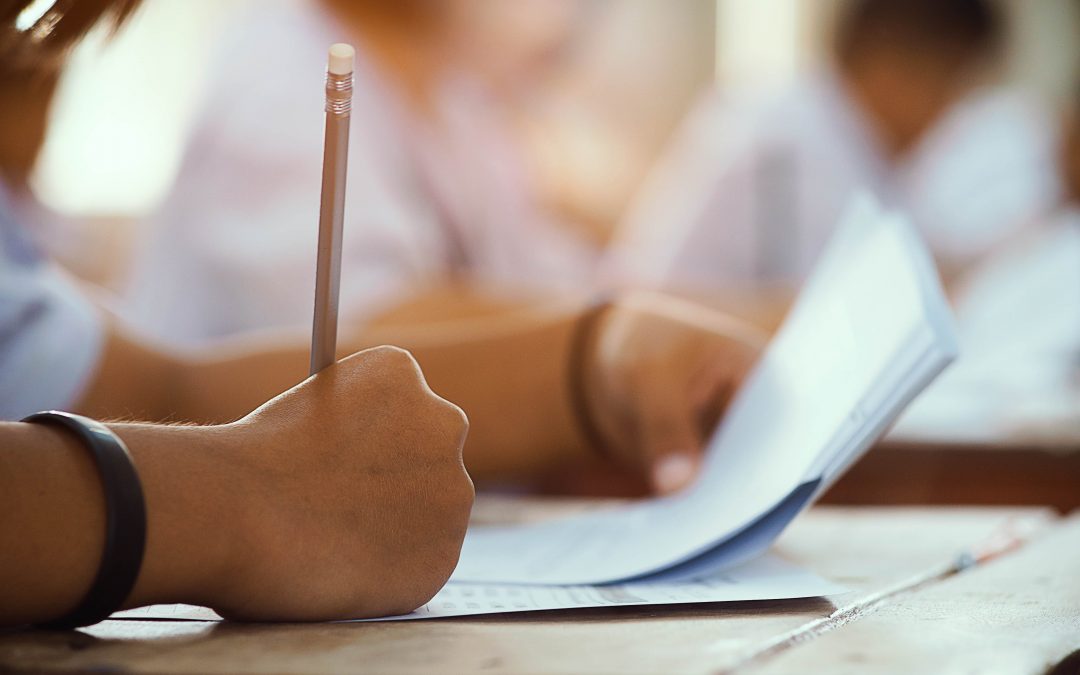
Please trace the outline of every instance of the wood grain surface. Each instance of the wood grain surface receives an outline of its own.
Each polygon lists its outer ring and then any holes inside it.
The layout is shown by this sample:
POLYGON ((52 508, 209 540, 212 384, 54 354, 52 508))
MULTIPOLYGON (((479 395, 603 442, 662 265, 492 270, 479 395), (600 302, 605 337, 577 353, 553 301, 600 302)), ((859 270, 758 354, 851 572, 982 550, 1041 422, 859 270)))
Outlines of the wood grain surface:
MULTIPOLYGON (((840 636, 836 652, 844 664, 843 635, 890 608, 906 606, 936 587, 961 550, 988 537, 1008 521, 1051 530, 1057 526, 1046 510, 1030 509, 941 509, 817 508, 800 517, 777 545, 779 553, 851 588, 851 592, 827 599, 670 607, 596 609, 383 624, 260 625, 158 620, 111 620, 79 632, 57 633, 22 632, 0 637, 0 670, 192 673, 365 672, 394 673, 571 673, 594 672, 647 673, 672 672, 707 673, 786 662, 794 656, 840 636)), ((476 515, 483 520, 508 514, 519 520, 575 511, 580 503, 513 501, 514 507, 495 501, 480 505, 476 515)), ((1059 548, 1080 547, 1080 531, 1073 525, 1063 535, 1059 548)), ((934 631, 942 634, 942 608, 927 616, 934 631)), ((906 617, 916 628, 920 621, 917 612, 906 617)), ((976 579, 974 570, 955 577, 976 579)), ((816 664, 826 666, 828 649, 816 664)), ((1003 596, 988 594, 996 603, 1003 596)))
MULTIPOLYGON (((911 593, 902 594, 869 615, 797 648, 751 662, 744 672, 765 675, 800 672, 858 673, 972 673, 1030 675, 1047 673, 1080 648, 1080 516, 1074 516, 1015 553, 992 561, 982 566, 911 593)), ((1071 667, 1063 664, 1059 672, 1080 673, 1080 659, 1074 657, 1071 667)))

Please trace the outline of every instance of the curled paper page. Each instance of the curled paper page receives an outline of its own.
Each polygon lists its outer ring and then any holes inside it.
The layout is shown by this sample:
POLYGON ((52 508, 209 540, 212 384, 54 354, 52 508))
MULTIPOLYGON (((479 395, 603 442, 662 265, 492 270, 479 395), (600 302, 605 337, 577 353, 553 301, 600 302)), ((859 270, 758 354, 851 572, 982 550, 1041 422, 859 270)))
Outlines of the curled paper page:
POLYGON ((928 251, 906 219, 882 212, 867 196, 856 201, 834 235, 785 322, 736 397, 710 441, 701 475, 691 488, 678 495, 536 525, 470 528, 453 581, 537 584, 600 584, 652 579, 695 578, 738 564, 764 552, 789 522, 879 438, 902 411, 955 357, 958 350, 950 311, 928 251))

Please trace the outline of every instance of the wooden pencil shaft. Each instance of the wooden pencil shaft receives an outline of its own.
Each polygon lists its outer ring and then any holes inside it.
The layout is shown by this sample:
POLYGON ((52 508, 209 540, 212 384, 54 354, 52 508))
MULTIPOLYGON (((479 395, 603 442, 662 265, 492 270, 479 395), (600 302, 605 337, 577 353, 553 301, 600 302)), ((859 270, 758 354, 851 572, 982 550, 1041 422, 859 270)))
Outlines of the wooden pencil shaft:
POLYGON ((339 298, 345 193, 346 187, 352 77, 328 74, 326 116, 317 263, 315 305, 314 310, 310 372, 313 375, 336 361, 336 346, 339 306, 339 298))

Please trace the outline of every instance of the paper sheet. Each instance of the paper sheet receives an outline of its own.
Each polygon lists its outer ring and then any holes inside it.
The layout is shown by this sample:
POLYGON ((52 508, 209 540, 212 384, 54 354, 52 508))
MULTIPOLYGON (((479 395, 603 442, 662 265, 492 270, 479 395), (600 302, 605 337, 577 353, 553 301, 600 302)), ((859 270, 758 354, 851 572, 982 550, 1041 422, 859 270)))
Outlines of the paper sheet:
POLYGON ((920 391, 955 357, 957 349, 949 310, 927 252, 908 223, 864 201, 841 225, 787 320, 740 392, 710 442, 702 473, 694 487, 679 495, 537 525, 472 528, 467 535, 454 581, 547 584, 596 584, 664 577, 676 565, 702 575, 761 554, 792 518, 860 456, 920 391))
POLYGON ((843 593, 846 589, 775 556, 765 556, 695 582, 669 583, 641 583, 597 586, 565 586, 474 584, 449 584, 426 605, 412 614, 381 620, 409 620, 512 612, 622 606, 665 605, 789 599, 816 597, 843 593))
MULTIPOLYGON (((646 583, 600 586, 556 586, 481 584, 448 584, 429 603, 408 615, 359 621, 399 621, 534 611, 625 606, 692 604, 805 598, 839 594, 848 590, 775 556, 766 556, 698 581, 683 583, 646 583)), ((184 605, 159 605, 116 613, 113 618, 217 620, 219 615, 206 608, 184 605)))

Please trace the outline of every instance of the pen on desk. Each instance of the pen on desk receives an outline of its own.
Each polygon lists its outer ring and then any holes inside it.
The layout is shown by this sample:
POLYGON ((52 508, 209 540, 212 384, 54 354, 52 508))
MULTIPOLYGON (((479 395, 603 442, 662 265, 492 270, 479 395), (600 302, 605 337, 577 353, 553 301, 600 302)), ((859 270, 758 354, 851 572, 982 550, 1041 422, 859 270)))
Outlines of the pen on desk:
POLYGON ((312 376, 336 361, 336 349, 343 221, 353 80, 354 47, 339 43, 330 46, 326 76, 325 133, 318 243, 317 268, 310 368, 312 376))

